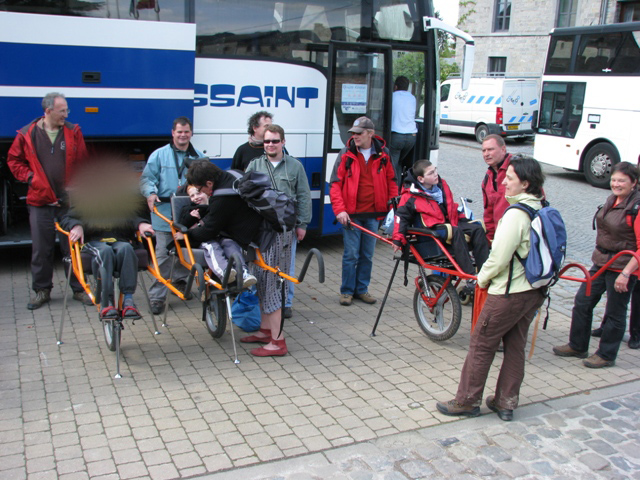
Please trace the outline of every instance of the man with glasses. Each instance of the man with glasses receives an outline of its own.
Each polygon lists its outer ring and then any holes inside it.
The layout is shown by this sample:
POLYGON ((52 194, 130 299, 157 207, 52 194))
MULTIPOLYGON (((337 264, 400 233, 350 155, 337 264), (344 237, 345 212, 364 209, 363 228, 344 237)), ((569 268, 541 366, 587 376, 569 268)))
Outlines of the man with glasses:
MULTIPOLYGON (((31 310, 37 309, 50 301, 50 293, 53 286, 53 264, 56 232, 54 222, 68 211, 68 201, 66 186, 80 164, 87 159, 87 151, 80 127, 65 120, 70 113, 64 94, 53 92, 46 95, 42 101, 44 116, 36 119, 19 131, 8 153, 7 164, 17 180, 28 184, 27 202, 32 242, 32 287, 36 294, 26 307, 31 310)), ((74 300, 91 305, 90 299, 84 292, 77 279, 72 274, 71 283, 74 300)), ((60 237, 60 246, 65 256, 69 255, 68 240, 60 237)))
MULTIPOLYGON (((295 276, 295 258, 297 242, 302 241, 306 234, 307 226, 311 219, 311 197, 309 184, 305 169, 300 161, 284 152, 285 140, 285 134, 283 128, 278 125, 273 124, 265 127, 263 144, 264 143, 265 154, 253 160, 247 167, 247 171, 255 170, 271 175, 275 183, 274 188, 296 199, 296 212, 297 218, 296 222, 295 237, 292 243, 291 259, 289 273, 295 276)), ((294 292, 293 283, 289 282, 289 288, 284 311, 285 319, 293 316, 292 307, 294 292)))
POLYGON ((355 120, 349 132, 353 134, 339 154, 331 175, 330 198, 336 219, 343 225, 344 250, 342 262, 342 280, 339 303, 344 306, 349 306, 354 298, 368 304, 373 304, 377 301, 368 291, 371 276, 373 255, 375 246, 375 238, 357 229, 350 228, 349 223, 355 223, 373 232, 377 232, 381 218, 390 210, 389 201, 398 194, 394 168, 385 141, 375 134, 374 123, 368 118, 363 116, 355 120))
MULTIPOLYGON (((161 202, 157 207, 159 212, 167 218, 171 218, 170 196, 175 193, 178 188, 185 183, 185 176, 190 162, 204 155, 193 147, 190 141, 193 134, 191 121, 186 117, 179 117, 174 120, 172 130, 172 142, 154 151, 149 157, 140 179, 140 186, 141 192, 147 200, 148 208, 152 211, 157 202, 161 202)), ((152 225, 156 233, 156 255, 160 271, 163 278, 168 278, 171 274, 171 259, 167 248, 173 241, 169 225, 156 215, 151 213, 152 225)), ((149 297, 153 314, 161 314, 164 310, 168 288, 156 280, 149 289, 149 297)), ((176 288, 184 291, 186 284, 187 270, 178 264, 173 271, 173 283, 176 288)))

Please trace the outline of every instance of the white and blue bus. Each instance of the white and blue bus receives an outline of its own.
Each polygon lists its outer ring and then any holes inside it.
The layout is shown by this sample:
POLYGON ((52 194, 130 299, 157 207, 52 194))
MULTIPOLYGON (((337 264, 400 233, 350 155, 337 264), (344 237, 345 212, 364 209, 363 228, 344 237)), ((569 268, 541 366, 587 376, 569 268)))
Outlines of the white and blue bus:
MULTIPOLYGON (((419 157, 437 159, 438 141, 438 43, 435 29, 446 30, 466 40, 465 72, 471 72, 472 38, 434 19, 432 0, 276 0, 81 0, 76 2, 25 0, 0 2, 0 56, 3 60, 0 81, 0 156, 4 158, 17 130, 40 114, 40 99, 51 90, 65 94, 71 111, 69 121, 80 125, 91 150, 112 149, 136 159, 146 159, 151 152, 168 141, 173 118, 183 115, 194 119, 194 144, 222 168, 228 168, 236 148, 247 141, 247 118, 258 110, 268 110, 286 131, 287 150, 305 165, 313 196, 313 218, 310 229, 324 235, 337 231, 328 196, 328 180, 338 152, 349 137, 348 130, 357 116, 367 115, 375 122, 377 133, 389 139, 394 56, 416 52, 424 66, 424 119, 417 144, 419 157)), ((9 179, 3 178, 4 204, 11 203, 9 179)))
POLYGON ((551 32, 549 48, 542 82, 540 108, 537 119, 534 153, 535 158, 542 162, 572 170, 581 171, 592 185, 608 189, 612 166, 621 161, 627 161, 637 165, 640 161, 640 136, 637 131, 640 120, 640 22, 623 23, 583 27, 557 28, 551 32))

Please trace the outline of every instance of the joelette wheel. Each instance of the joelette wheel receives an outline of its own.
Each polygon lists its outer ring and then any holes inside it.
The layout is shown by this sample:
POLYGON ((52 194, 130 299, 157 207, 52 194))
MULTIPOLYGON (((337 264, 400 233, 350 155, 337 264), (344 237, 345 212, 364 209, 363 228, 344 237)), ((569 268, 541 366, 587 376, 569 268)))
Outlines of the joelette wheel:
POLYGON ((433 302, 432 307, 427 303, 435 299, 438 294, 442 289, 445 282, 445 277, 434 275, 427 276, 427 284, 428 291, 424 291, 423 281, 419 280, 419 285, 416 289, 413 303, 415 316, 420 327, 431 340, 438 341, 442 341, 450 339, 457 331, 461 322, 461 306, 460 299, 455 289, 454 285, 450 282, 447 286, 437 302, 433 302))
POLYGON ((207 301, 203 303, 203 320, 205 323, 207 329, 212 337, 219 338, 224 334, 227 323, 227 309, 225 300, 223 295, 211 295, 207 301))

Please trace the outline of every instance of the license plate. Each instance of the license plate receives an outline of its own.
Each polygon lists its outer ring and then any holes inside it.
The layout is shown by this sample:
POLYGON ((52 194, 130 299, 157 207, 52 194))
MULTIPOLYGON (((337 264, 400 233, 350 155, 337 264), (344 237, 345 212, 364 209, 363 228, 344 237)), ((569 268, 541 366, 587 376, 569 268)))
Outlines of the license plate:
POLYGON ((513 124, 511 125, 507 125, 507 130, 518 130, 519 126, 519 124, 513 124))

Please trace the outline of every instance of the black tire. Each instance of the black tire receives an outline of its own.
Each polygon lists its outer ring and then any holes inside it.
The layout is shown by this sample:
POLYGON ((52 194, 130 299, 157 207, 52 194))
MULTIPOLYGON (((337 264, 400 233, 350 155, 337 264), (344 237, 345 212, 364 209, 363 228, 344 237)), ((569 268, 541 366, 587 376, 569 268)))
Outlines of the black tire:
POLYGON ((214 338, 219 338, 225 333, 227 322, 227 309, 225 300, 223 295, 211 295, 207 301, 203 303, 203 320, 210 335, 214 338))
POLYGON ((116 347, 115 338, 117 332, 118 337, 118 341, 121 342, 121 328, 116 328, 115 326, 116 320, 108 320, 103 320, 103 325, 105 340, 106 344, 110 351, 116 351, 116 347))
POLYGON ((614 165, 620 162, 620 157, 618 151, 611 145, 607 143, 598 143, 589 149, 585 156, 583 164, 583 170, 585 177, 590 184, 599 188, 609 188, 610 184, 611 171, 614 165))
MULTIPOLYGON (((423 300, 420 289, 416 288, 413 304, 415 316, 420 327, 429 338, 434 341, 442 341, 447 340, 454 336, 460 326, 461 320, 461 306, 460 299, 453 284, 449 283, 439 301, 432 311, 423 300)), ((434 275, 427 276, 428 287, 434 297, 441 289, 445 281, 445 277, 434 275)), ((422 279, 420 283, 422 288, 422 279)))
POLYGON ((461 305, 465 305, 465 306, 472 303, 473 301, 473 295, 472 295, 465 293, 463 284, 461 282, 461 285, 457 291, 460 301, 461 305))
POLYGON ((489 129, 486 125, 482 124, 481 124, 476 127, 475 132, 476 140, 480 143, 482 143, 484 139, 489 133, 489 129))

